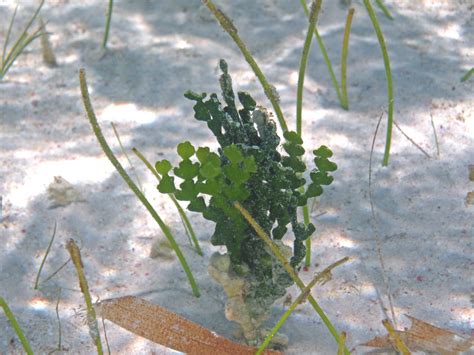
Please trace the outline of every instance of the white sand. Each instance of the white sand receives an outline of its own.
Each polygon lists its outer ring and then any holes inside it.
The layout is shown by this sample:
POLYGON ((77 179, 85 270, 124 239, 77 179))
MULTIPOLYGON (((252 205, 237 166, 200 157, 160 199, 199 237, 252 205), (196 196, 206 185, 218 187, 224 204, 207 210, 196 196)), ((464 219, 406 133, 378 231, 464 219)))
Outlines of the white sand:
MULTIPOLYGON (((106 135, 116 152, 120 152, 109 123, 115 122, 127 151, 136 146, 152 161, 166 157, 176 162, 175 145, 189 139, 196 145, 216 145, 205 125, 193 119, 192 103, 183 97, 184 90, 218 92, 218 58, 226 58, 236 89, 249 91, 261 105, 271 107, 239 50, 198 1, 116 1, 108 53, 101 59, 100 47, 105 19, 106 0, 74 1, 49 1, 42 12, 59 65, 55 70, 43 65, 39 41, 30 46, 0 84, 0 194, 3 198, 3 219, 0 225, 0 295, 6 299, 38 354, 54 350, 59 330, 55 310, 58 288, 62 289, 59 309, 64 350, 74 353, 92 353, 94 349, 82 317, 74 315, 84 304, 71 263, 38 291, 32 290, 36 274, 51 236, 54 223, 58 224, 57 236, 43 272, 44 279, 68 258, 64 245, 70 237, 79 242, 92 294, 103 299, 125 295, 140 295, 230 338, 236 329, 223 315, 224 293, 206 272, 208 257, 217 249, 208 242, 213 226, 198 215, 190 215, 205 253, 202 258, 192 251, 173 207, 165 196, 157 194, 153 177, 133 158, 145 191, 178 239, 199 283, 203 297, 194 299, 179 263, 149 258, 151 244, 163 235, 102 153, 86 119, 79 94, 78 69, 86 68, 96 111, 106 135), (55 176, 61 176, 76 187, 85 201, 53 209, 48 208, 47 188, 55 176)), ((474 63, 472 1, 385 1, 395 16, 393 23, 378 13, 391 58, 395 92, 395 119, 403 130, 433 157, 428 159, 395 128, 389 168, 381 168, 386 126, 385 117, 375 146, 372 187, 382 251, 399 326, 408 326, 404 313, 469 336, 474 324, 470 300, 472 281, 473 207, 463 202, 468 191, 474 191, 474 182, 468 180, 468 165, 474 163, 473 79, 462 84, 459 79, 474 63), (430 114, 435 121, 441 154, 437 159, 430 114)), ((325 143, 333 149, 339 167, 334 180, 314 209, 315 223, 313 267, 300 275, 307 282, 315 272, 346 255, 353 260, 335 271, 331 282, 312 291, 337 328, 348 333, 348 346, 357 353, 370 350, 357 345, 386 332, 380 323, 385 317, 377 291, 388 306, 379 263, 368 196, 368 169, 370 148, 377 120, 387 103, 385 73, 376 37, 362 2, 356 1, 348 64, 349 112, 341 109, 317 44, 313 43, 304 91, 304 137, 307 150, 325 143)), ((227 12, 270 81, 277 87, 289 126, 294 128, 297 71, 307 24, 297 1, 241 1, 220 0, 215 2, 227 12)), ((334 354, 337 345, 307 303, 291 316, 282 330, 291 338, 287 354, 334 354)), ((346 8, 337 1, 327 1, 318 25, 339 77, 339 62, 346 8)), ((114 353, 166 353, 163 348, 106 322, 109 342, 114 353)), ((0 315, 0 353, 19 353, 22 348, 4 316, 0 315)), ((0 2, 0 41, 2 45, 13 8, 9 0, 0 2)), ((36 2, 22 0, 18 19, 26 21, 36 2)), ((272 326, 284 309, 281 303, 275 306, 272 326)), ((289 290, 294 299, 298 293, 294 287, 289 290)))

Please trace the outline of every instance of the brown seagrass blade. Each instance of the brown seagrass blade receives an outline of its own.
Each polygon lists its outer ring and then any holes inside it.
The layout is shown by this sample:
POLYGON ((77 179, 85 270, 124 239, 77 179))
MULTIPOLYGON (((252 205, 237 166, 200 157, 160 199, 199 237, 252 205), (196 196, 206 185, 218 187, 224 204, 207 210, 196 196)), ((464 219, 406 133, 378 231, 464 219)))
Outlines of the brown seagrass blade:
MULTIPOLYGON (((411 351, 416 351, 431 352, 444 355, 453 355, 472 351, 473 342, 473 338, 468 338, 462 337, 448 330, 440 328, 408 315, 405 316, 410 319, 412 323, 411 327, 403 331, 396 331, 400 338, 411 351)), ((361 345, 371 347, 386 348, 392 348, 392 340, 390 335, 376 337, 361 345)))
MULTIPOLYGON (((140 336, 172 349, 194 355, 224 354, 241 355, 248 355, 255 354, 256 348, 236 343, 178 315, 162 307, 140 298, 132 296, 127 296, 101 301, 96 307, 98 315, 140 336)), ((281 354, 281 352, 269 350, 263 354, 274 355, 281 354)))

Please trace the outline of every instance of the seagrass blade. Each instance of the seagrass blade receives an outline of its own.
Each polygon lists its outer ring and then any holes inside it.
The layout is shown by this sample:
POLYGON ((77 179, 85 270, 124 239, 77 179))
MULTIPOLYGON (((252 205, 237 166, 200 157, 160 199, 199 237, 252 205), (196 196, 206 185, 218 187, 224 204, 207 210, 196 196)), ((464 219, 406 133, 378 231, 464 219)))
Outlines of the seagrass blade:
MULTIPOLYGON (((248 355, 255 354, 257 349, 246 345, 239 344, 217 334, 200 325, 190 321, 162 307, 140 298, 131 296, 117 298, 101 301, 96 308, 99 315, 125 329, 154 342, 175 350, 181 351, 190 354, 202 355, 217 354, 248 355)), ((282 354, 277 351, 267 350, 264 354, 272 355, 282 354)))

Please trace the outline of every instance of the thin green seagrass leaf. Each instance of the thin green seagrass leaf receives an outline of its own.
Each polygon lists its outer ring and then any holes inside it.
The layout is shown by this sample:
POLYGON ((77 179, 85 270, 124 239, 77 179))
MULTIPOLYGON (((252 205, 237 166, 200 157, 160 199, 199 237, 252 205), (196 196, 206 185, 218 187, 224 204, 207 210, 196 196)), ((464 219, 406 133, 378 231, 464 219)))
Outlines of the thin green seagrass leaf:
POLYGON ((160 227, 176 254, 187 276, 193 292, 196 297, 200 297, 200 292, 190 268, 184 256, 174 238, 169 228, 159 216, 147 199, 130 178, 122 166, 113 153, 103 135, 94 112, 90 99, 84 69, 80 69, 79 73, 79 77, 81 93, 84 105, 89 121, 103 151, 124 180, 151 215, 160 227))
POLYGON ((113 10, 113 0, 109 0, 108 9, 107 13, 106 22, 103 40, 102 43, 102 48, 105 49, 107 48, 107 44, 110 30, 112 14, 113 10))
POLYGON ((18 7, 18 5, 16 5, 7 31, 4 43, 2 54, 2 55, 1 65, 2 69, 5 63, 5 59, 7 52, 7 50, 11 33, 12 29, 15 19, 18 7))
POLYGON ((14 63, 17 58, 28 45, 37 38, 41 36, 41 30, 40 28, 29 35, 28 32, 30 28, 36 19, 41 9, 44 4, 45 0, 41 0, 40 4, 36 9, 34 13, 18 38, 10 49, 7 54, 7 47, 12 28, 16 13, 16 8, 15 10, 8 29, 6 37, 2 54, 2 61, 0 71, 0 81, 8 71, 10 67, 14 63))
POLYGON ((17 335, 20 340, 24 350, 26 354, 30 355, 34 354, 32 349, 20 326, 17 321, 13 313, 9 307, 7 303, 3 298, 4 297, 0 297, 0 308, 2 308, 13 329, 14 329, 17 335))
POLYGON ((363 0, 363 2, 369 15, 377 37, 382 54, 385 69, 387 86, 388 113, 388 117, 385 148, 382 166, 388 166, 390 155, 393 125, 394 103, 394 98, 392 74, 390 60, 382 31, 375 12, 371 4, 370 0, 363 0))

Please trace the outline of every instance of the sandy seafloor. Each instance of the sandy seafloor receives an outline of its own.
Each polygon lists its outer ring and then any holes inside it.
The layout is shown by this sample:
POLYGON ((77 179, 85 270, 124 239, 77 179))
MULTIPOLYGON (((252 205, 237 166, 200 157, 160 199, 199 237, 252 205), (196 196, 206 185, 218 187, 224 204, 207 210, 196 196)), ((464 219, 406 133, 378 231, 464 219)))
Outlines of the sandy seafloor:
MULTIPOLYGON (((186 90, 218 92, 218 59, 226 58, 236 89, 250 92, 262 106, 271 107, 254 75, 232 41, 198 0, 115 1, 108 53, 100 52, 107 1, 74 1, 48 1, 42 11, 59 66, 51 69, 43 63, 39 41, 32 44, 13 66, 0 86, 0 193, 3 203, 0 231, 0 294, 10 305, 37 354, 53 351, 59 338, 55 307, 59 287, 62 291, 59 307, 64 352, 88 354, 95 351, 82 317, 76 315, 84 304, 71 263, 36 292, 32 286, 56 221, 57 235, 42 274, 46 278, 68 258, 65 244, 70 237, 79 242, 93 299, 138 294, 232 339, 237 328, 223 317, 225 294, 206 272, 209 255, 220 249, 209 244, 212 225, 197 215, 189 214, 205 254, 200 258, 190 247, 176 211, 165 196, 156 193, 154 179, 136 158, 131 157, 148 197, 175 234, 193 270, 203 296, 193 297, 179 262, 149 258, 151 245, 164 235, 105 158, 86 119, 79 92, 78 70, 85 67, 95 110, 112 147, 127 167, 109 123, 115 122, 127 151, 136 146, 153 162, 164 157, 176 162, 175 145, 184 140, 215 147, 213 136, 204 124, 193 119, 192 104, 182 96, 186 90), (59 175, 74 185, 84 201, 51 209, 46 187, 59 175)), ((428 159, 394 127, 390 167, 381 167, 386 127, 385 115, 374 150, 372 192, 381 248, 399 326, 410 326, 404 313, 466 336, 472 334, 474 312, 471 307, 474 223, 474 206, 465 203, 466 194, 474 189, 474 182, 468 180, 468 165, 474 163, 473 79, 461 84, 460 77, 474 64, 473 11, 472 1, 386 1, 396 20, 390 21, 378 12, 389 51, 394 78, 395 120, 404 131, 432 157, 428 159), (430 116, 432 115, 439 142, 438 158, 430 116)), ((318 231, 313 236, 313 266, 300 276, 308 283, 314 272, 347 255, 352 261, 334 271, 332 281, 312 291, 337 328, 348 333, 348 347, 358 354, 372 350, 357 345, 385 332, 381 322, 385 317, 377 291, 388 305, 378 257, 368 195, 368 171, 371 142, 379 115, 387 108, 385 72, 377 40, 362 1, 352 1, 356 11, 351 32, 348 65, 349 112, 341 109, 317 44, 313 43, 305 82, 303 134, 307 150, 325 144, 332 148, 338 167, 334 181, 314 207, 312 215, 318 231)), ((294 129, 297 73, 307 24, 298 1, 215 1, 231 18, 272 84, 276 85, 289 126, 294 129)), ((282 327, 291 340, 285 354, 334 354, 338 346, 308 304, 303 304, 282 327)), ((342 36, 347 8, 341 1, 326 1, 318 25, 339 78, 342 36)), ((113 354, 158 354, 172 352, 106 322, 108 337, 113 354)), ((21 347, 4 316, 0 315, 0 354, 21 353, 21 347)), ((0 1, 0 37, 2 46, 14 1, 0 1)), ((36 2, 22 0, 17 18, 25 24, 36 2)), ((274 324, 285 307, 278 301, 268 325, 274 324)), ((288 290, 295 299, 296 287, 288 290)))

